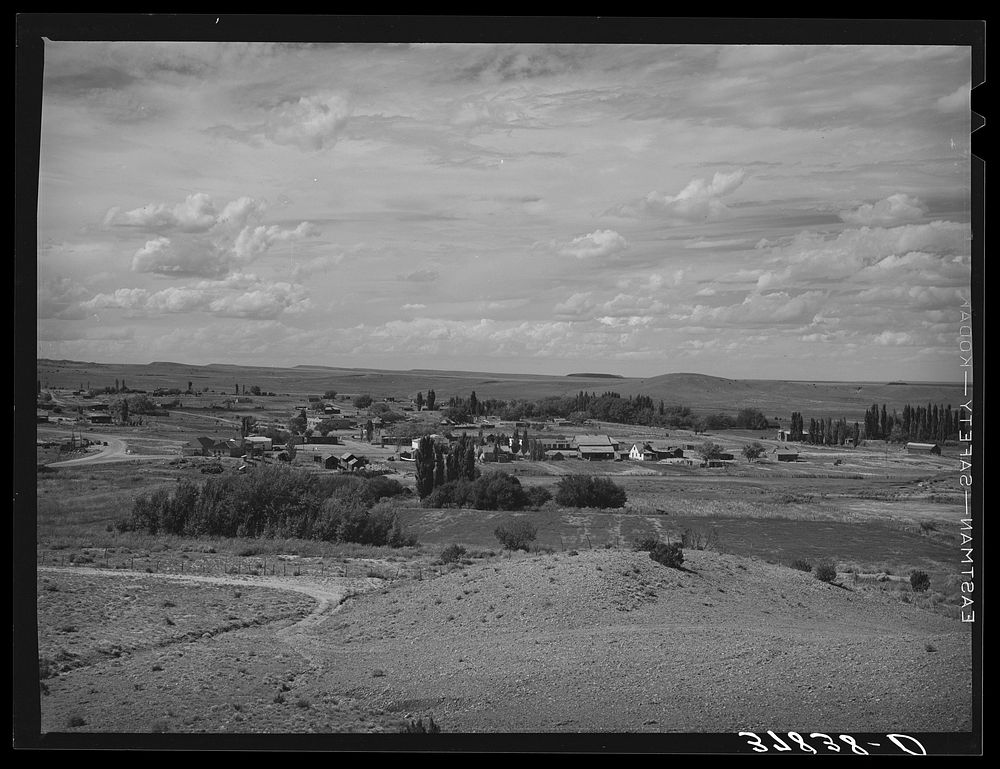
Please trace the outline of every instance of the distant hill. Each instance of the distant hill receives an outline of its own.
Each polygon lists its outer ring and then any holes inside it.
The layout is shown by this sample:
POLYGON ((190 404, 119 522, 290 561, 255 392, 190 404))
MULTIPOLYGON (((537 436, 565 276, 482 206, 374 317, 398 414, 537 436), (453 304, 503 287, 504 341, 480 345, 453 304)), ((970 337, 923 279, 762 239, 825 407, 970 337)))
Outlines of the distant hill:
POLYGON ((196 365, 168 362, 145 364, 113 364, 37 359, 37 376, 43 384, 74 389, 86 383, 95 388, 113 385, 116 379, 124 378, 132 389, 152 390, 159 387, 186 387, 189 380, 198 392, 207 387, 216 392, 233 392, 234 385, 261 387, 265 391, 300 395, 334 390, 344 395, 366 393, 376 396, 412 397, 433 388, 440 403, 452 396, 468 397, 473 390, 481 399, 524 400, 576 395, 581 388, 596 392, 611 389, 625 397, 644 394, 669 406, 687 406, 697 413, 734 413, 747 406, 761 410, 768 419, 787 422, 792 411, 801 412, 805 418, 843 418, 860 421, 873 403, 899 409, 905 404, 958 404, 964 401, 962 383, 838 382, 732 379, 688 372, 667 374, 644 379, 597 373, 554 375, 422 370, 399 371, 302 365, 285 368, 223 364, 196 365))

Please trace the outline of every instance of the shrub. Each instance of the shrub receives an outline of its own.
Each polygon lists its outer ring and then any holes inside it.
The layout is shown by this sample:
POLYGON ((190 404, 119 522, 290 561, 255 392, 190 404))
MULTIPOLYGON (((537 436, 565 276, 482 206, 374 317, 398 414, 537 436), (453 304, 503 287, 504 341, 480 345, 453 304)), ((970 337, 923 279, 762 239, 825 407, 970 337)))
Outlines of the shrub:
POLYGON ((422 719, 415 721, 409 721, 400 731, 400 733, 440 733, 440 727, 434 721, 431 716, 427 725, 424 725, 422 719))
POLYGON ((813 571, 815 577, 819 580, 826 583, 831 583, 835 581, 837 577, 837 573, 835 565, 831 561, 826 561, 817 565, 816 565, 813 571))
POLYGON ((650 553, 650 558, 663 565, 673 568, 679 568, 682 564, 684 559, 681 546, 677 544, 658 543, 650 553))
POLYGON ((719 545, 717 529, 713 528, 709 531, 699 528, 694 529, 688 528, 682 534, 681 547, 689 549, 703 550, 710 549, 717 549, 719 545))
POLYGON ((460 561, 467 551, 463 546, 456 544, 452 544, 445 548, 440 555, 440 559, 442 563, 450 563, 460 561))
POLYGON ((540 486, 530 487, 525 493, 527 498, 527 505, 533 508, 539 508, 552 499, 552 494, 547 488, 540 486))
POLYGON ((529 520, 522 518, 517 518, 502 524, 496 528, 494 534, 504 549, 529 551, 531 542, 535 540, 537 533, 537 529, 529 520))
POLYGON ((803 559, 795 559, 791 564, 791 568, 799 570, 806 572, 811 572, 813 567, 809 562, 803 559))
POLYGON ((577 475, 571 475, 563 478, 558 482, 555 500, 559 505, 570 507, 617 508, 624 507, 627 500, 626 492, 620 487, 609 479, 600 477, 577 475))
POLYGON ((928 590, 930 586, 930 581, 929 577, 925 572, 917 570, 912 572, 910 576, 910 581, 911 587, 914 591, 921 592, 928 590))
POLYGON ((660 544, 660 540, 655 537, 646 537, 633 543, 633 550, 639 552, 651 552, 660 544))

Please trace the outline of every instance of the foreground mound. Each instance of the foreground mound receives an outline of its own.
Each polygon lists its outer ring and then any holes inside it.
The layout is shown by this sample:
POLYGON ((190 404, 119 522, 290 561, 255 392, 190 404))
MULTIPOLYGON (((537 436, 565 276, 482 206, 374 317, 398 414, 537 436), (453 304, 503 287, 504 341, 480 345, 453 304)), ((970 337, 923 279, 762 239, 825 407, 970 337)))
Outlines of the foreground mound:
POLYGON ((606 550, 490 559, 428 580, 403 583, 348 603, 321 628, 329 651, 327 685, 401 717, 433 715, 446 731, 625 731, 717 732, 743 730, 850 731, 951 731, 971 727, 971 635, 961 623, 908 606, 820 582, 810 575, 771 564, 707 552, 686 552, 683 570, 662 567, 643 553, 606 550))

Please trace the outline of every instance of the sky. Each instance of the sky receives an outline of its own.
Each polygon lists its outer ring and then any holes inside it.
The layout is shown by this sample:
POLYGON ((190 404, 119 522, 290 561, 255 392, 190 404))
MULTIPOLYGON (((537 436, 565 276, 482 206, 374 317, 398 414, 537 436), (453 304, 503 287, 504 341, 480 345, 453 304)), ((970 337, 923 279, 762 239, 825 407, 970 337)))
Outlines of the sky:
POLYGON ((971 279, 970 48, 963 46, 320 44, 45 41, 44 51, 37 253, 37 357, 117 363, 178 362, 436 369, 553 374, 600 372, 640 377, 679 372, 765 379, 953 381, 958 377, 957 334, 971 279))

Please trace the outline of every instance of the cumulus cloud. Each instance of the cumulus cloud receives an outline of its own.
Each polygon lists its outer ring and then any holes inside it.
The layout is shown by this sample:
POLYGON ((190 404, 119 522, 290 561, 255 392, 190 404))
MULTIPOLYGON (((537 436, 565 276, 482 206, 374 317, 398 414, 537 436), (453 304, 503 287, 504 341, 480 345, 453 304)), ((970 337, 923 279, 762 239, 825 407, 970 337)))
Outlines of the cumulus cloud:
POLYGON ((628 243, 625 238, 613 230, 597 230, 591 233, 573 239, 559 248, 559 254, 576 257, 578 259, 601 258, 619 252, 628 248, 628 243))
POLYGON ((176 277, 197 276, 211 277, 224 275, 228 270, 226 254, 213 243, 185 240, 174 242, 169 238, 161 236, 147 242, 134 253, 132 260, 132 270, 136 272, 153 273, 176 277))
POLYGON ((331 146, 336 142, 350 115, 350 109, 346 99, 339 94, 326 92, 301 97, 297 100, 282 104, 272 110, 268 117, 264 132, 267 138, 277 144, 294 146, 304 150, 319 150, 331 146))
POLYGON ((432 282, 437 280, 440 274, 435 270, 427 268, 423 268, 400 276, 402 280, 405 280, 415 282, 432 282))
POLYGON ((743 168, 729 173, 716 172, 710 180, 699 178, 692 179, 677 195, 668 195, 655 191, 648 193, 644 198, 618 206, 608 211, 609 214, 633 218, 643 216, 655 216, 682 222, 692 222, 714 220, 723 217, 729 209, 721 199, 730 194, 740 187, 746 178, 746 173, 743 168))
POLYGON ((307 222, 303 222, 293 229, 284 229, 276 225, 251 227, 245 227, 239 232, 233 245, 233 253, 238 260, 251 261, 267 251, 276 243, 293 241, 318 234, 318 229, 313 225, 307 222))
POLYGON ((275 225, 255 225, 251 223, 263 216, 266 206, 262 201, 246 196, 230 201, 219 212, 210 197, 203 193, 195 193, 176 205, 152 204, 125 212, 113 207, 105 217, 105 225, 113 227, 134 227, 156 233, 156 237, 149 240, 135 252, 132 261, 132 271, 178 277, 191 276, 220 277, 265 254, 274 244, 318 236, 320 230, 314 225, 305 221, 290 229, 275 225))
POLYGON ((947 113, 953 113, 968 112, 971 108, 971 80, 967 82, 951 93, 941 97, 935 101, 935 105, 939 111, 947 113))
POLYGON ((705 326, 730 326, 757 325, 762 326, 795 324, 810 321, 819 309, 826 297, 824 292, 810 291, 794 296, 786 292, 754 293, 747 295, 740 304, 717 306, 695 305, 686 315, 686 319, 692 323, 705 326))
POLYGON ((839 215, 842 220, 850 224, 866 226, 891 226, 920 219, 926 215, 928 210, 927 206, 917 198, 904 194, 895 194, 873 204, 864 204, 856 209, 849 211, 842 211, 839 215))
POLYGON ((885 346, 891 346, 910 345, 914 344, 914 340, 911 334, 904 332, 895 332, 887 330, 873 336, 871 340, 873 344, 885 346))
POLYGON ((553 311, 556 316, 581 316, 589 312, 593 309, 594 305, 591 292, 583 292, 579 293, 575 293, 564 301, 559 303, 554 307, 553 311))
POLYGON ((179 230, 183 232, 205 232, 217 224, 217 213, 210 197, 204 193, 196 193, 189 196, 182 202, 172 206, 165 204, 151 204, 122 213, 118 207, 110 209, 104 219, 105 226, 115 226, 136 227, 148 230, 179 230))
POLYGON ((109 294, 99 294, 81 304, 86 310, 121 309, 135 315, 155 315, 177 313, 203 312, 222 317, 273 319, 284 313, 302 312, 310 306, 305 288, 299 284, 262 282, 256 276, 239 274, 221 281, 203 281, 189 286, 174 286, 155 292, 139 288, 121 288, 109 294))
POLYGON ((36 310, 38 319, 51 318, 79 320, 86 316, 86 312, 81 308, 79 303, 84 300, 88 293, 78 282, 64 277, 56 277, 39 281, 36 292, 37 300, 36 310))

